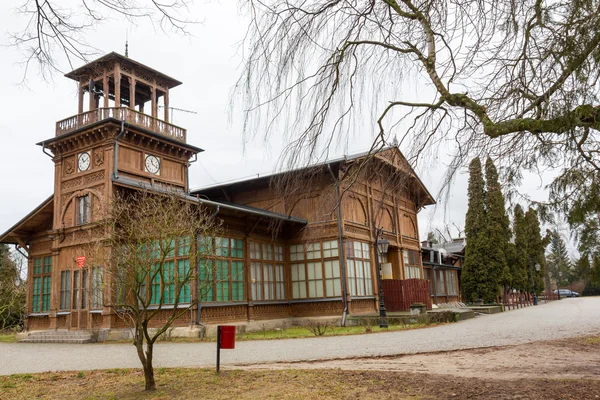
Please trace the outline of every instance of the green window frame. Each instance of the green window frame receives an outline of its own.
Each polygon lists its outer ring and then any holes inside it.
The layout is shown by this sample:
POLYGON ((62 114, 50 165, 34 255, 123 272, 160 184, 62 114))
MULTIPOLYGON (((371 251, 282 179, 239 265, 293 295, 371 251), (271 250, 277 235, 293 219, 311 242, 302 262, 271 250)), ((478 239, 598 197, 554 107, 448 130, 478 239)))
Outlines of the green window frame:
POLYGON ((51 294, 52 286, 51 288, 52 256, 44 256, 33 259, 33 288, 31 302, 31 309, 33 313, 42 312, 49 312, 51 304, 51 294))
POLYGON ((198 263, 199 270, 198 277, 198 296, 201 302, 230 302, 245 301, 244 259, 244 243, 242 239, 235 238, 221 237, 210 238, 206 237, 198 237, 198 245, 204 257, 198 263))
POLYGON ((42 278, 40 277, 34 277, 33 280, 33 286, 32 307, 32 312, 36 313, 41 311, 41 301, 40 303, 41 295, 41 284, 42 278))
POLYGON ((148 251, 149 257, 154 260, 164 259, 162 263, 157 262, 152 266, 150 271, 146 274, 140 270, 140 296, 143 300, 146 295, 146 285, 149 285, 150 306, 179 305, 189 304, 191 300, 190 280, 194 277, 190 275, 189 260, 191 241, 189 237, 179 237, 160 241, 157 240, 149 242, 147 246, 142 246, 144 251, 148 251))

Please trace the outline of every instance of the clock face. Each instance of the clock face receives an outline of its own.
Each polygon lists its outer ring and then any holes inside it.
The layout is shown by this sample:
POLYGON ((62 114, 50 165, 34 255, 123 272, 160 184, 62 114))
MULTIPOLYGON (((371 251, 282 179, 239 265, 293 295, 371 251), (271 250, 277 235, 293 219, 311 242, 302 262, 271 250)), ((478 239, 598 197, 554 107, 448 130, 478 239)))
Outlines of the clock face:
POLYGON ((147 155, 145 159, 145 163, 146 171, 152 174, 158 174, 160 170, 160 161, 158 157, 151 155, 147 155))
POLYGON ((80 172, 88 170, 90 166, 90 156, 89 152, 83 152, 85 153, 80 153, 78 156, 78 169, 80 172))

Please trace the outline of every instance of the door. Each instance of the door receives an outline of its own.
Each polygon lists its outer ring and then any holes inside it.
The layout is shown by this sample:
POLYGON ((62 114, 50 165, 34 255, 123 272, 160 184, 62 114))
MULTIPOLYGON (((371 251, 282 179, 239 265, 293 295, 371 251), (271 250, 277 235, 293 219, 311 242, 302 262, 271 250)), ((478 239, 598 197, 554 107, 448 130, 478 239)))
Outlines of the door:
POLYGON ((82 269, 80 270, 75 270, 73 276, 73 300, 72 305, 73 309, 71 313, 71 327, 74 329, 88 329, 89 305, 89 278, 88 269, 82 269))

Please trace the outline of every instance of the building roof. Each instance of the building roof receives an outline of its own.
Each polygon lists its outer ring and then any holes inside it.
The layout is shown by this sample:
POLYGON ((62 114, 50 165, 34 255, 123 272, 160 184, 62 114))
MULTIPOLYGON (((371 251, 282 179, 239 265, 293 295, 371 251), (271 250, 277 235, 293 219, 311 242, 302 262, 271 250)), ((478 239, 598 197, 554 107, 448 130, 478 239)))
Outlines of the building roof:
POLYGON ((54 210, 53 196, 50 196, 37 207, 0 236, 0 243, 13 244, 25 244, 18 239, 21 237, 26 237, 30 236, 35 232, 45 223, 50 219, 51 222, 54 210))
POLYGON ((173 88, 183 83, 150 67, 115 52, 111 52, 72 71, 66 74, 64 76, 77 81, 84 79, 88 79, 90 75, 95 75, 94 72, 105 64, 115 60, 119 60, 126 65, 128 64, 133 67, 142 70, 151 75, 159 78, 165 81, 168 87, 173 88))
MULTIPOLYGON (((188 195, 182 191, 181 196, 191 201, 197 202, 211 208, 227 210, 237 214, 252 215, 273 219, 300 225, 305 225, 309 222, 304 219, 286 215, 279 213, 244 205, 222 201, 216 201, 210 200, 200 197, 188 195)), ((111 179, 117 185, 133 188, 151 190, 159 192, 167 192, 164 190, 159 187, 151 185, 145 182, 130 178, 121 176, 117 178, 113 176, 111 179)))
MULTIPOLYGON (((354 161, 372 155, 376 155, 387 150, 396 150, 404 158, 398 147, 388 147, 373 153, 371 150, 351 155, 347 155, 302 167, 292 169, 284 171, 266 174, 264 175, 225 182, 210 186, 198 188, 191 191, 192 194, 201 194, 204 192, 209 191, 242 185, 251 185, 258 184, 262 182, 270 182, 271 179, 287 174, 297 172, 302 172, 311 169, 328 166, 336 167, 345 162, 354 161)), ((409 169, 410 175, 417 181, 417 186, 421 189, 425 199, 424 205, 430 205, 435 204, 435 200, 431 194, 410 165, 407 162, 406 165, 409 169)))
POLYGON ((459 241, 454 241, 446 243, 440 244, 434 244, 433 247, 434 250, 438 250, 442 252, 453 254, 460 254, 464 252, 466 244, 466 239, 463 239, 459 241))

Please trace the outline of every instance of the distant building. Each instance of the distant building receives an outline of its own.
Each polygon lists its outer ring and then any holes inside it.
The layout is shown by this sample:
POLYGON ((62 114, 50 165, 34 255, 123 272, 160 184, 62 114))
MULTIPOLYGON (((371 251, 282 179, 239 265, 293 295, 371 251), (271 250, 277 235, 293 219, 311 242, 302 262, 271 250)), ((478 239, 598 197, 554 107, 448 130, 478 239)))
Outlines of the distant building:
POLYGON ((426 277, 429 281, 430 293, 433 303, 438 304, 452 302, 456 302, 460 300, 460 278, 464 260, 466 241, 464 238, 457 238, 447 243, 439 244, 435 244, 426 241, 422 242, 422 262, 426 277))

